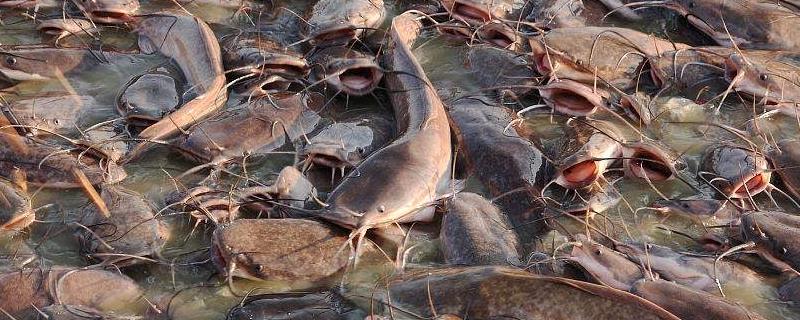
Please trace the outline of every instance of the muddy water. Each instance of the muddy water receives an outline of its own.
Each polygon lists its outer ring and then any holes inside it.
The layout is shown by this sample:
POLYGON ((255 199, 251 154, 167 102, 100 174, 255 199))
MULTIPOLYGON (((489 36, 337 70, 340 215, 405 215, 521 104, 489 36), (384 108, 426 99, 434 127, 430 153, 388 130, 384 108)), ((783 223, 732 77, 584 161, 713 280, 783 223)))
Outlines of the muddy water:
MULTIPOLYGON (((362 260, 358 268, 321 283, 288 283, 276 281, 256 282, 237 279, 230 281, 219 276, 209 260, 210 226, 197 225, 184 214, 167 208, 166 196, 183 186, 190 186, 204 178, 203 174, 194 174, 179 182, 171 178, 195 166, 166 147, 158 147, 143 160, 126 166, 129 177, 122 183, 125 187, 140 192, 152 202, 161 219, 169 224, 173 235, 157 264, 132 268, 126 273, 144 287, 151 302, 159 305, 159 310, 176 319, 220 319, 248 294, 281 292, 344 284, 367 288, 393 270, 393 263, 381 256, 372 256, 362 260)), ((649 210, 637 210, 660 198, 659 193, 670 198, 688 197, 699 192, 681 180, 654 183, 652 187, 644 181, 625 179, 613 185, 623 194, 623 201, 595 218, 595 224, 608 235, 620 240, 631 240, 665 245, 679 251, 697 249, 698 245, 686 236, 697 238, 708 232, 723 233, 720 229, 704 228, 691 220, 677 216, 668 216, 649 210)), ((50 265, 84 266, 89 265, 73 237, 70 224, 76 222, 88 204, 83 194, 77 191, 56 191, 42 190, 36 192, 33 199, 37 212, 37 221, 28 233, 17 237, 0 239, 0 245, 13 248, 21 241, 31 247, 50 265)), ((169 61, 157 56, 135 58, 122 64, 69 77, 64 81, 54 81, 17 86, 14 92, 3 92, 3 98, 12 101, 33 92, 75 92, 94 96, 100 105, 79 126, 84 128, 119 117, 114 106, 114 99, 121 86, 142 71, 162 66, 172 68, 169 61)), ((465 92, 482 93, 478 84, 465 74, 467 48, 462 43, 438 36, 430 30, 423 41, 418 41, 414 52, 433 83, 448 82, 465 92)), ((299 24, 297 19, 281 16, 249 15, 248 11, 205 4, 188 4, 178 7, 170 2, 143 1, 141 11, 186 10, 210 23, 219 36, 232 30, 252 28, 254 22, 269 31, 279 31, 292 23, 299 24)), ((735 136, 721 129, 697 123, 671 123, 665 121, 648 132, 684 155, 689 167, 685 175, 691 184, 704 150, 710 141, 735 141, 735 136)), ((728 298, 771 319, 798 319, 800 313, 777 299, 777 277, 764 276, 762 285, 746 287, 724 282, 722 288, 728 298)), ((713 121, 741 129, 753 114, 750 106, 735 98, 729 98, 721 105, 717 99, 678 115, 675 122, 696 122, 713 121), (720 111, 717 116, 713 110, 718 107, 720 111)), ((296 164, 291 147, 263 157, 247 159, 229 169, 239 176, 225 176, 230 184, 240 183, 244 179, 270 183, 283 166, 296 164)), ((34 31, 34 25, 29 18, 3 11, 0 16, 4 24, 0 29, 0 44, 32 44, 47 41, 34 31)), ((406 268, 435 266, 442 263, 435 235, 415 237, 414 249, 407 255, 406 268)), ((524 124, 546 142, 563 134, 555 119, 546 114, 528 115, 524 124)), ((758 121, 762 129, 776 134, 776 138, 797 136, 799 127, 794 119, 779 116, 758 121)), ((98 36, 106 46, 123 50, 135 47, 135 39, 128 33, 112 27, 104 27, 98 36)), ((664 29, 672 39, 692 41, 678 31, 683 25, 642 25, 617 24, 663 35, 664 29)), ((252 5, 273 7, 273 12, 282 11, 302 14, 309 3, 302 1, 274 1, 267 5, 252 5)), ((368 97, 348 100, 348 108, 363 108, 389 111, 387 104, 368 97)), ((562 234, 542 240, 541 250, 550 254, 567 240, 562 234)), ((564 233, 582 233, 585 227, 572 219, 558 218, 564 233)), ((636 141, 638 134, 610 115, 601 113, 596 117, 617 123, 628 139, 636 141)), ((755 198, 760 209, 775 207, 767 196, 760 195, 755 198)), ((486 194, 479 183, 468 180, 467 191, 486 194)), ((64 39, 63 45, 96 41, 90 38, 64 39)), ((661 104, 677 103, 668 99, 682 93, 662 93, 661 104)), ((684 96, 702 102, 712 97, 703 93, 684 96)), ((775 197, 782 208, 792 208, 792 204, 782 197, 775 197)), ((534 99, 522 102, 520 107, 541 103, 534 99)), ((46 15, 47 9, 37 14, 46 15)))

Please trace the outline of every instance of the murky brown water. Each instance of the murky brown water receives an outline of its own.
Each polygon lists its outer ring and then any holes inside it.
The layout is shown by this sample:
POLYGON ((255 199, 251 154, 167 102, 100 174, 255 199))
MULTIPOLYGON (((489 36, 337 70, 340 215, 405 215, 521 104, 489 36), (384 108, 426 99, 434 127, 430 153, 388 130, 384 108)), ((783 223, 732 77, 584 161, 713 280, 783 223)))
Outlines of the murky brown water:
MULTIPOLYGON (((238 279, 229 282, 219 278, 209 260, 210 231, 204 226, 194 227, 194 221, 178 211, 162 210, 159 218, 169 223, 173 235, 158 264, 132 268, 126 273, 142 285, 153 300, 173 295, 168 312, 175 319, 220 319, 246 295, 325 287, 346 283, 369 289, 376 280, 392 271, 392 266, 384 257, 368 257, 356 269, 328 280, 327 284, 313 283, 256 282, 238 279)), ((665 245, 678 250, 690 250, 697 245, 686 236, 698 237, 708 231, 694 222, 677 216, 667 217, 651 210, 634 210, 648 205, 660 197, 645 181, 625 179, 613 185, 622 193, 624 200, 596 218, 597 227, 620 240, 635 240, 665 245)), ((66 224, 76 219, 88 202, 81 191, 39 190, 34 195, 34 207, 38 208, 37 221, 28 233, 14 239, 1 239, 0 244, 13 248, 16 241, 26 241, 50 265, 87 266, 86 261, 66 224)), ((22 96, 33 93, 73 90, 81 94, 92 95, 102 107, 93 110, 79 126, 83 128, 119 117, 114 106, 114 100, 121 86, 141 71, 170 63, 164 59, 153 56, 132 61, 128 64, 102 68, 66 78, 69 89, 60 81, 26 84, 16 87, 16 93, 22 96)), ((159 147, 142 160, 126 166, 129 176, 122 185, 145 195, 158 209, 166 207, 165 196, 177 189, 172 177, 195 166, 167 148, 159 147)), ((425 41, 419 41, 415 53, 433 83, 447 80, 467 91, 479 92, 480 86, 465 75, 466 46, 435 35, 431 32, 425 41)), ((729 140, 734 137, 723 130, 695 124, 664 122, 650 128, 652 134, 683 154, 689 165, 689 172, 695 172, 704 149, 710 141, 729 140)), ((798 319, 800 313, 778 300, 775 286, 779 280, 765 276, 762 284, 754 287, 740 286, 734 283, 723 283, 722 287, 727 297, 770 319, 798 319)), ((250 16, 245 12, 208 5, 184 4, 184 9, 208 22, 221 35, 231 30, 252 28, 251 21, 268 24, 269 17, 250 16)), ((277 152, 266 157, 250 159, 244 164, 229 169, 257 181, 270 182, 282 167, 295 164, 291 152, 277 152)), ((35 30, 30 18, 3 11, 0 38, 1 45, 36 43, 45 41, 35 30)), ((437 240, 421 237, 407 259, 407 268, 441 264, 437 240)), ((737 127, 753 117, 748 105, 728 99, 716 121, 737 127)), ((760 121, 763 126, 777 137, 797 137, 799 127, 794 119, 780 116, 760 121)), ((524 125, 534 130, 546 141, 563 134, 550 117, 542 114, 529 117, 524 125)), ((130 34, 108 26, 97 36, 109 47, 124 49, 135 45, 135 38, 130 34)), ((653 183, 656 189, 669 198, 688 197, 698 192, 679 180, 653 183)), ((180 10, 170 2, 142 1, 142 12, 157 12, 164 9, 180 10)), ((711 111, 682 112, 675 121, 707 121, 711 111)), ((684 26, 619 24, 658 34, 684 26)), ((284 7, 301 14, 308 4, 303 1, 270 2, 273 8, 284 7)), ((350 99, 350 106, 387 110, 371 98, 350 99)), ((542 240, 543 250, 550 250, 567 241, 565 236, 554 234, 542 240)), ((570 219, 562 218, 558 221, 570 232, 581 233, 584 226, 570 219)), ((773 207, 768 197, 756 196, 758 206, 765 208, 773 207)), ((180 182, 189 186, 202 179, 204 175, 196 174, 180 182)), ((675 103, 674 96, 666 92, 658 102, 664 104, 675 103)), ((482 186, 471 180, 466 190, 482 193, 482 186)), ((637 134, 625 126, 619 126, 628 138, 635 138, 637 134)), ((785 208, 792 208, 792 204, 777 196, 778 204, 785 208)), ((12 101, 20 97, 5 92, 2 98, 12 101)), ((620 121, 606 114, 598 114, 597 118, 620 121)), ((683 40, 681 33, 671 31, 670 36, 683 40)), ((61 44, 67 44, 78 39, 66 39, 61 44)), ((47 9, 38 14, 47 15, 47 9)), ((236 178, 228 177, 233 184, 236 178)))

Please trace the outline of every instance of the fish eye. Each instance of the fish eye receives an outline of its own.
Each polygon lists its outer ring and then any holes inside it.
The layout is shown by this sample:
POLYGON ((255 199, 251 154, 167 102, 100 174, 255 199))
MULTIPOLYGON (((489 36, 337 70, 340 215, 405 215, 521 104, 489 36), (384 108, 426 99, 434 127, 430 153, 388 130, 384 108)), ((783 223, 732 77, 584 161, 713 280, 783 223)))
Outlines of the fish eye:
POLYGON ((596 251, 596 255, 602 255, 603 253, 601 249, 597 249, 596 251))
POLYGON ((582 59, 578 59, 574 62, 579 66, 583 65, 583 61, 582 59))
POLYGON ((264 270, 264 266, 260 264, 258 264, 255 266, 255 270, 260 273, 261 272, 264 270))
POLYGON ((363 154, 364 152, 364 148, 362 147, 357 147, 356 150, 359 154, 363 154))
POLYGON ((15 65, 17 63, 17 59, 15 57, 11 56, 7 56, 5 60, 6 64, 11 65, 15 65))
POLYGON ((385 210, 385 206, 382 205, 378 207, 377 210, 378 212, 383 213, 384 213, 386 209, 385 210))
POLYGON ((761 74, 759 77, 759 79, 763 81, 767 81, 768 79, 768 75, 766 74, 761 74))

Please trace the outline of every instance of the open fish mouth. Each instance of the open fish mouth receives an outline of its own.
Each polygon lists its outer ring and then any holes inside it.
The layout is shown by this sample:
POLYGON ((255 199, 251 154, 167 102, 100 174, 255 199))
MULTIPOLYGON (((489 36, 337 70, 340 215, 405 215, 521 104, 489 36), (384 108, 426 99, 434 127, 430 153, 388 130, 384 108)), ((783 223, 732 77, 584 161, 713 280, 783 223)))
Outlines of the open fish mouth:
POLYGON ((236 91, 243 92, 250 97, 261 97, 271 93, 290 92, 301 92, 304 88, 303 84, 298 80, 288 79, 282 76, 276 75, 272 75, 247 81, 241 86, 238 88, 245 88, 236 91))
POLYGON ((309 73, 309 64, 303 59, 290 56, 281 55, 281 56, 264 57, 263 63, 255 66, 249 71, 255 74, 259 74, 280 75, 289 78, 299 78, 303 77, 309 73))
POLYGON ((576 116, 586 116, 594 113, 600 107, 604 105, 604 93, 598 90, 595 90, 581 83, 570 80, 559 80, 561 81, 552 82, 543 87, 539 87, 539 92, 542 98, 556 111, 564 114, 576 116))
POLYGON ((469 26, 461 22, 455 21, 450 22, 437 24, 436 28, 440 33, 459 39, 470 39, 472 35, 472 32, 469 26))
POLYGON ((482 40, 500 47, 512 50, 516 49, 518 41, 518 37, 514 30, 502 23, 491 23, 481 28, 479 35, 482 40))
POLYGON ((328 77, 328 82, 338 90, 342 91, 349 95, 364 95, 369 93, 376 88, 383 76, 383 73, 379 66, 370 60, 353 63, 346 67, 341 69, 332 76, 328 77))
POLYGON ((747 175, 742 178, 737 180, 728 190, 728 196, 735 199, 742 198, 748 198, 765 190, 769 185, 771 174, 770 172, 758 172, 753 174, 747 175))
POLYGON ((670 180, 675 177, 676 170, 668 156, 659 150, 643 145, 636 145, 625 148, 623 164, 625 170, 628 175, 652 181, 661 181, 670 180))
POLYGON ((477 22, 484 23, 488 22, 492 19, 492 15, 488 9, 469 1, 461 1, 457 0, 445 5, 446 8, 451 15, 451 16, 470 22, 477 22))
POLYGON ((590 185, 597 180, 600 174, 600 164, 595 160, 590 159, 575 163, 564 168, 560 171, 556 179, 556 183, 566 188, 572 189, 585 187, 590 185))
POLYGON ((328 167, 334 169, 347 169, 355 166, 348 158, 346 152, 339 147, 333 146, 325 146, 313 145, 301 151, 301 156, 304 157, 303 164, 304 162, 304 168, 308 168, 313 164, 328 167))

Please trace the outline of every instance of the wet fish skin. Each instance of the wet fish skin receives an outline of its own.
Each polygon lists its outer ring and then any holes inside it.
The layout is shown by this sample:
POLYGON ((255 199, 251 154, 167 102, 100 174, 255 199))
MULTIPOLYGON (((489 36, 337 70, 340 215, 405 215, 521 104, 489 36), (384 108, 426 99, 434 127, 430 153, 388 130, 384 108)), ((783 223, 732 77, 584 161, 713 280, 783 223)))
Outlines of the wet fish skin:
POLYGON ((384 68, 396 71, 385 76, 393 106, 398 136, 392 143, 372 154, 345 178, 329 195, 328 206, 323 211, 322 217, 347 228, 360 229, 365 232, 369 228, 395 223, 431 219, 433 212, 432 204, 444 191, 448 182, 451 152, 450 130, 443 104, 410 49, 410 45, 417 39, 421 30, 421 23, 413 18, 413 14, 403 14, 393 18, 389 41, 384 58, 384 68))
MULTIPOLYGON (((196 97, 186 102, 177 110, 139 133, 138 138, 145 140, 161 140, 171 138, 192 125, 215 114, 224 106, 227 100, 226 79, 223 71, 220 45, 214 34, 207 24, 195 17, 180 15, 148 15, 137 22, 140 49, 146 53, 157 52, 174 60, 182 72, 186 82, 186 86, 194 89, 196 97)), ((145 141, 129 152, 128 160, 135 158, 153 145, 145 141)))
POLYGON ((387 15, 383 0, 355 0, 351 1, 329 0, 318 0, 308 11, 306 21, 307 21, 306 36, 312 39, 312 45, 317 46, 344 45, 357 38, 361 38, 369 29, 378 28, 387 15))
MULTIPOLYGON (((387 291, 392 301, 390 305, 396 307, 393 314, 399 314, 398 310, 411 311, 424 317, 433 317, 432 308, 439 314, 450 314, 479 319, 509 318, 526 319, 679 319, 653 304, 626 292, 589 283, 562 278, 539 276, 517 269, 491 266, 484 267, 451 268, 431 270, 407 274, 390 279, 388 286, 374 291, 376 299, 388 303, 387 291)), ((386 306, 382 314, 388 314, 386 306)))
POLYGON ((521 265, 519 253, 519 242, 515 233, 508 225, 505 215, 493 204, 478 194, 462 192, 449 201, 448 209, 443 218, 440 234, 440 239, 446 263, 453 265, 521 265))
POLYGON ((774 168, 774 172, 779 176, 782 183, 785 188, 784 190, 795 197, 795 199, 800 199, 800 141, 793 139, 781 140, 777 145, 779 148, 768 151, 767 156, 774 168))
POLYGON ((286 140, 297 141, 304 133, 311 132, 320 119, 314 110, 324 103, 322 95, 315 93, 297 93, 285 92, 267 97, 257 97, 249 104, 245 101, 235 109, 215 116, 190 128, 188 134, 178 139, 175 144, 179 152, 188 158, 201 163, 222 162, 242 157, 248 154, 262 154, 276 149, 286 144, 286 140))
POLYGON ((645 277, 645 275, 639 265, 631 261, 624 255, 599 243, 593 241, 582 235, 578 235, 577 239, 578 243, 574 244, 571 252, 566 258, 577 264, 592 278, 599 283, 619 290, 628 291, 632 288, 635 282, 645 277))
POLYGON ((722 197, 741 198, 746 198, 764 191, 768 186, 771 175, 768 162, 763 153, 730 143, 715 143, 708 146, 701 161, 700 170, 698 174, 699 180, 708 182, 722 197))
POLYGON ((709 293, 689 288, 673 282, 662 280, 641 280, 634 285, 631 292, 658 305, 682 319, 689 320, 725 319, 758 320, 765 319, 757 314, 750 312, 743 307, 729 302, 722 298, 709 293))
POLYGON ((154 73, 146 73, 132 79, 121 91, 117 99, 117 109, 121 115, 125 116, 129 124, 138 125, 144 124, 145 126, 157 122, 165 115, 173 111, 178 105, 181 99, 178 93, 177 85, 175 79, 167 74, 156 72, 154 73))
POLYGON ((20 231, 30 225, 34 219, 34 212, 31 203, 31 199, 25 190, 12 181, 0 178, 0 233, 20 231))
POLYGON ((798 235, 800 231, 800 217, 787 213, 776 211, 760 211, 747 213, 742 216, 740 229, 743 237, 746 241, 753 241, 764 252, 780 259, 787 263, 796 270, 800 269, 800 241, 798 235))

